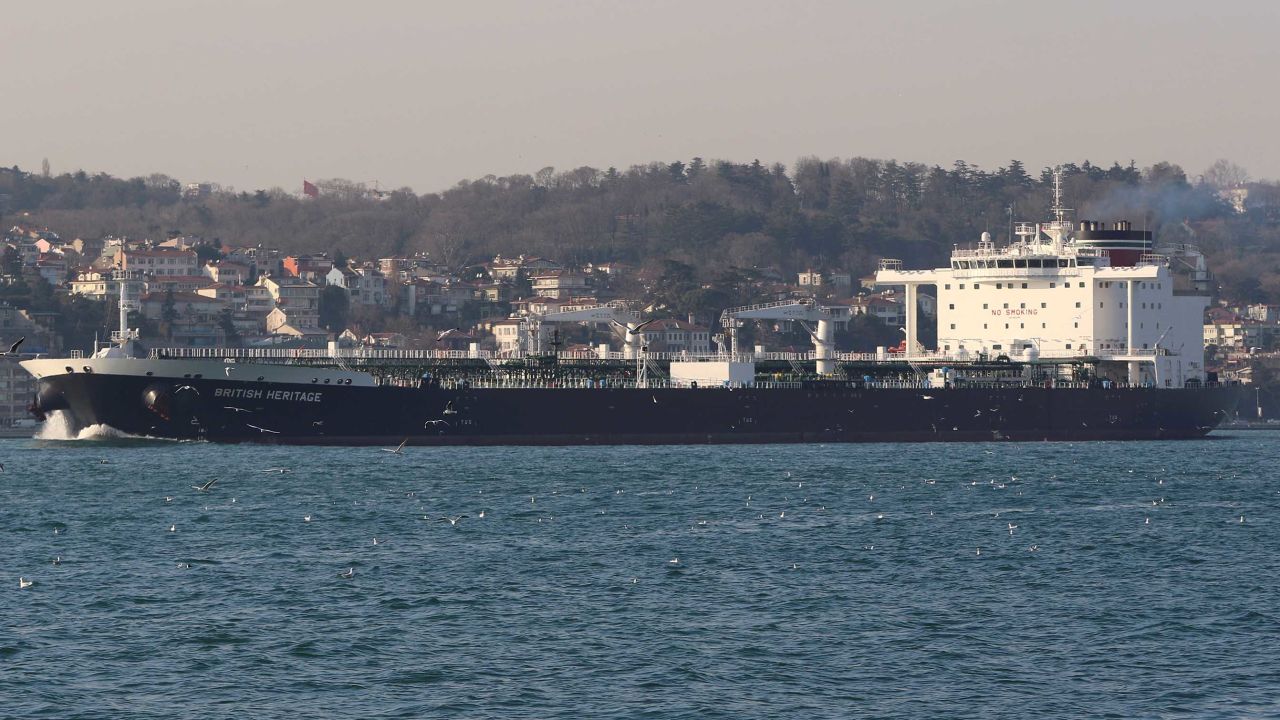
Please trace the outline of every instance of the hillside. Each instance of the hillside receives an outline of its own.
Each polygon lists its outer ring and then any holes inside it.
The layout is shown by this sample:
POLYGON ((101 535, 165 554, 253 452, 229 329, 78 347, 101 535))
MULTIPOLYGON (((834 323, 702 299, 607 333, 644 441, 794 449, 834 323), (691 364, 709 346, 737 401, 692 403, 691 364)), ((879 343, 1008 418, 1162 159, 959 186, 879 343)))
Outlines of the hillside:
MULTIPOLYGON (((335 252, 366 258, 426 251, 446 266, 458 267, 502 253, 543 255, 570 264, 616 260, 659 271, 668 259, 691 266, 695 282, 710 283, 729 270, 772 267, 787 273, 811 267, 867 273, 881 256, 901 257, 910 265, 940 263, 954 244, 968 244, 988 230, 1000 241, 1008 237, 1009 220, 1040 220, 1051 202, 1048 168, 1033 177, 1017 160, 990 172, 959 162, 950 168, 868 159, 800 159, 793 168, 693 159, 689 162, 653 163, 624 170, 584 168, 463 181, 445 192, 419 195, 406 188, 381 194, 342 180, 318 181, 319 198, 296 197, 279 189, 242 192, 216 189, 185 199, 181 183, 165 175, 126 179, 80 172, 51 176, 0 168, 0 223, 21 219, 52 228, 64 236, 160 238, 171 231, 242 245, 264 244, 288 252, 335 252)), ((1178 166, 1160 162, 1146 169, 1116 163, 1107 168, 1088 163, 1064 165, 1065 199, 1081 219, 1125 220, 1156 230, 1158 243, 1197 243, 1208 255, 1225 294, 1239 301, 1280 302, 1280 191, 1271 183, 1249 183, 1244 213, 1232 209, 1221 190, 1245 177, 1235 166, 1221 162, 1193 184, 1178 166)))

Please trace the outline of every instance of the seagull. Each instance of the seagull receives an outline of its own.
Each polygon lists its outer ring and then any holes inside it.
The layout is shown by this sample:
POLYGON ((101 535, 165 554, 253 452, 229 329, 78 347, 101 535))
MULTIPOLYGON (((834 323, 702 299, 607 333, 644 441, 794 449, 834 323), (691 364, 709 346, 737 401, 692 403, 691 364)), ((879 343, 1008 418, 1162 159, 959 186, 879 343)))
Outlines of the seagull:
POLYGON ((935 396, 927 395, 922 395, 921 398, 923 400, 933 400, 935 396))
POLYGON ((176 564, 178 569, 190 569, 190 563, 184 562, 180 562, 176 564))
POLYGON ((372 544, 376 546, 380 543, 379 539, 375 537, 372 540, 372 544))
POLYGON ((429 420, 424 422, 424 429, 430 425, 438 425, 451 426, 447 421, 439 419, 429 420))
POLYGON ((231 366, 227 366, 224 368, 224 372, 226 376, 226 377, 230 377, 231 373, 233 369, 231 366))
POLYGON ((23 577, 20 577, 19 582, 19 589, 25 589, 31 587, 34 583, 34 581, 28 580, 23 577))
POLYGON ((312 521, 312 514, 308 514, 304 516, 303 520, 308 523, 312 521))
POLYGON ((981 555, 981 549, 979 546, 976 550, 976 555, 979 556, 981 555))
POLYGON ((199 390, 191 385, 182 385, 175 389, 174 393, 189 392, 187 391, 193 392, 197 395, 200 395, 199 390))
POLYGON ((223 406, 223 409, 228 410, 235 412, 251 413, 251 411, 247 409, 235 406, 223 406))
POLYGON ((164 498, 164 502, 167 503, 171 503, 173 499, 173 496, 165 496, 164 498))
POLYGON ((263 473, 275 473, 282 474, 292 472, 290 468, 277 467, 273 467, 262 470, 263 473))
POLYGON ((12 344, 7 352, 0 352, 0 355, 10 355, 17 354, 18 350, 20 346, 25 340, 25 336, 21 336, 17 341, 12 344))
POLYGON ((169 531, 170 533, 176 532, 176 524, 171 524, 169 531))
POLYGON ((457 522, 462 519, 469 517, 469 516, 464 514, 457 516, 452 517, 446 516, 442 516, 437 519, 450 522, 451 526, 456 526, 457 522))
POLYGON ((218 481, 217 477, 209 480, 201 485, 193 485, 192 488, 199 492, 206 492, 212 489, 212 488, 218 481))
POLYGON ((1014 534, 1014 530, 1018 528, 1018 526, 1014 524, 1008 522, 1008 526, 1009 534, 1012 535, 1014 534))
POLYGON ((678 557, 673 557, 672 559, 668 561, 668 564, 673 565, 679 565, 680 561, 678 557))
POLYGON ((393 454, 399 455, 403 455, 403 450, 407 442, 408 438, 406 437, 397 447, 393 449, 387 448, 382 448, 383 451, 393 454))
POLYGON ((339 573, 339 577, 346 579, 352 579, 354 576, 354 568, 352 567, 345 572, 339 573))
POLYGON ((1243 515, 1242 514, 1239 518, 1239 522, 1240 524, 1244 524, 1245 523, 1245 519, 1243 515))
POLYGON ((484 512, 483 510, 478 513, 478 517, 480 518, 484 518, 485 516, 485 510, 484 512))
POLYGON ((279 434, 279 431, 272 430, 246 423, 247 427, 257 430, 262 433, 279 434))
POLYGON ((57 556, 53 559, 52 564, 56 566, 60 565, 62 561, 60 556, 57 556))

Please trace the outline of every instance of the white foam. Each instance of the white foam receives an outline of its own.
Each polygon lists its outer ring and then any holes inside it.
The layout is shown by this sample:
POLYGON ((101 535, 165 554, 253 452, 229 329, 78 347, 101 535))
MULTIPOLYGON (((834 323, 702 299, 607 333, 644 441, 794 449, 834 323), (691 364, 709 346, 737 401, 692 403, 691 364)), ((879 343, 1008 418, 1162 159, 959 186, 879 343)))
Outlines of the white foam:
POLYGON ((93 424, 73 433, 69 417, 64 411, 58 410, 48 414, 46 419, 34 437, 34 439, 63 441, 72 440, 92 440, 129 438, 138 437, 123 432, 105 424, 93 424))

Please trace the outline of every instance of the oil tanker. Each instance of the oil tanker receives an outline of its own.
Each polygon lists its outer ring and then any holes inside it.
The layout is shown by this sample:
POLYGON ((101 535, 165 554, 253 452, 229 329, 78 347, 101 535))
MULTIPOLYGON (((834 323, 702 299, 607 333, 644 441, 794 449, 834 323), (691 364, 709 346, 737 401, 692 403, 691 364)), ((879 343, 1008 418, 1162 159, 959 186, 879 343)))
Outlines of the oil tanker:
POLYGON ((84 357, 26 359, 20 364, 39 380, 31 411, 39 420, 57 414, 72 433, 95 425, 138 436, 229 442, 365 445, 772 443, 891 441, 1090 440, 1182 439, 1203 437, 1233 413, 1240 390, 1205 372, 1201 328, 1210 282, 1201 257, 1190 247, 1153 250, 1148 235, 1118 223, 1109 231, 1098 223, 1069 221, 1056 201, 1052 221, 1016 225, 1012 242, 998 248, 986 232, 974 248, 955 248, 948 267, 911 271, 894 259, 882 260, 876 283, 900 289, 905 310, 904 345, 897 352, 841 353, 834 349, 834 329, 853 315, 851 306, 827 307, 809 298, 725 310, 720 351, 702 356, 650 354, 641 344, 639 316, 618 306, 603 306, 524 319, 533 338, 552 322, 608 322, 624 335, 623 351, 588 354, 525 352, 509 358, 479 351, 441 352, 378 350, 142 349, 121 301, 121 326, 111 345, 84 357), (741 351, 737 329, 754 319, 803 324, 813 337, 813 352, 789 355, 741 351), (926 296, 936 303, 937 348, 925 348, 918 342, 919 306, 926 296))

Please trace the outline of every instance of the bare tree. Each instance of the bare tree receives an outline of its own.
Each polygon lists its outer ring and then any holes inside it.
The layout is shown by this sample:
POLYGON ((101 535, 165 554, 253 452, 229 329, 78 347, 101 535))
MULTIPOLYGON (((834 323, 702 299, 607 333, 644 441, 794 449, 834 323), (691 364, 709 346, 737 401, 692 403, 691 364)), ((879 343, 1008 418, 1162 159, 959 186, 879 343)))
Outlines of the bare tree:
POLYGON ((1218 159, 1203 172, 1202 179, 1203 183, 1220 190, 1236 187, 1249 182, 1249 176, 1246 170, 1240 166, 1226 159, 1218 159))

